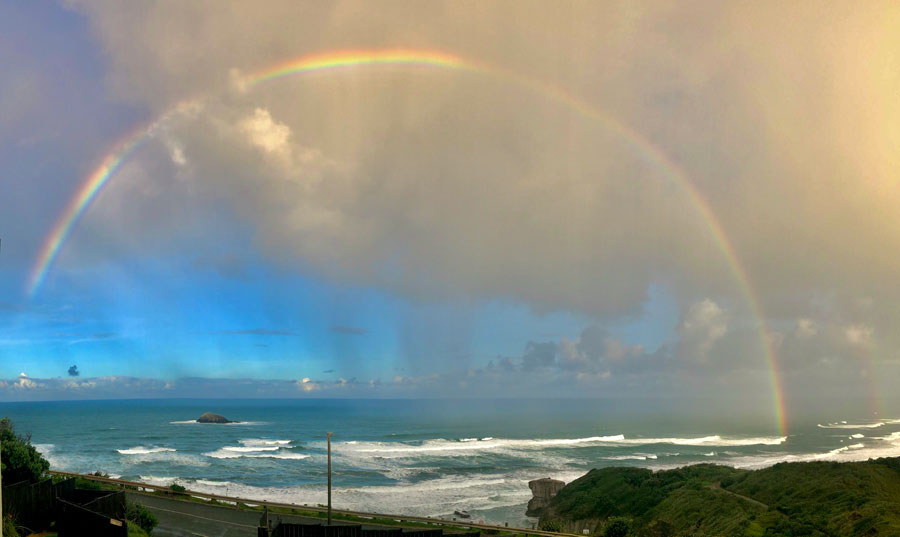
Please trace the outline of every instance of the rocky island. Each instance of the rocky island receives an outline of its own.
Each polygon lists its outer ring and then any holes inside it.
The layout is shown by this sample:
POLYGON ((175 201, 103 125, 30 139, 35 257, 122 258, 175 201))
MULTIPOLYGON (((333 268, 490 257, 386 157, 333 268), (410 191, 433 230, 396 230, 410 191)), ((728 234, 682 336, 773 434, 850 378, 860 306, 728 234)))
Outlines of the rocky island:
POLYGON ((209 412, 207 412, 202 415, 196 420, 199 423, 210 423, 219 424, 238 423, 240 422, 229 420, 223 416, 209 412))

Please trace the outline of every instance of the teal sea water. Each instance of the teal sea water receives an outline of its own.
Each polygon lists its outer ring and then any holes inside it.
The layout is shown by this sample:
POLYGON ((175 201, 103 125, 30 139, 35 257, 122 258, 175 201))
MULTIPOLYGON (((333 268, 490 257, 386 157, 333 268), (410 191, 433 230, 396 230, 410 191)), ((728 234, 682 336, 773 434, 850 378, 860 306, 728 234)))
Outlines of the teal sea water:
POLYGON ((626 411, 607 402, 586 400, 284 400, 137 400, 65 402, 0 403, 0 414, 12 418, 19 432, 27 432, 55 469, 78 472, 102 471, 118 477, 155 484, 177 483, 194 490, 305 504, 325 503, 326 431, 333 431, 334 506, 362 511, 450 517, 455 509, 468 509, 476 520, 514 525, 531 524, 523 512, 531 495, 526 482, 545 476, 570 481, 596 467, 629 464, 662 469, 707 461, 751 468, 798 460, 853 460, 900 455, 900 419, 854 419, 850 416, 835 416, 794 424, 784 437, 767 421, 684 418, 626 411), (198 424, 194 420, 208 410, 243 423, 223 425, 198 424))

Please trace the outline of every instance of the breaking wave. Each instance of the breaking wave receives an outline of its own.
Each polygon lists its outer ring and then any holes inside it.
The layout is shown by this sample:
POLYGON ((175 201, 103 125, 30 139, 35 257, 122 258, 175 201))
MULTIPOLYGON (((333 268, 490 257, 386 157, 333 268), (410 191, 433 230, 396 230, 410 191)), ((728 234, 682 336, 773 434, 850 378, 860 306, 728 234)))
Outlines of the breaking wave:
POLYGON ((116 451, 121 454, 126 455, 141 455, 157 453, 170 452, 174 452, 177 450, 172 448, 158 447, 150 447, 136 446, 136 447, 125 449, 117 449, 116 451))
POLYGON ((267 451, 260 453, 258 449, 249 452, 243 451, 239 451, 243 448, 231 448, 227 446, 226 447, 210 452, 202 454, 207 457, 218 459, 253 458, 265 458, 291 460, 300 460, 309 458, 309 455, 294 452, 290 450, 282 451, 267 451))
POLYGON ((225 423, 202 423, 197 421, 194 419, 190 420, 170 421, 169 424, 182 425, 190 424, 199 425, 232 426, 245 426, 264 425, 268 422, 240 421, 225 423))
POLYGON ((866 424, 851 424, 844 421, 839 422, 824 424, 817 424, 818 428, 829 429, 853 429, 876 428, 886 425, 886 422, 882 421, 866 424))
POLYGON ((290 444, 292 440, 277 440, 255 439, 246 439, 238 441, 242 444, 246 446, 282 446, 290 444))

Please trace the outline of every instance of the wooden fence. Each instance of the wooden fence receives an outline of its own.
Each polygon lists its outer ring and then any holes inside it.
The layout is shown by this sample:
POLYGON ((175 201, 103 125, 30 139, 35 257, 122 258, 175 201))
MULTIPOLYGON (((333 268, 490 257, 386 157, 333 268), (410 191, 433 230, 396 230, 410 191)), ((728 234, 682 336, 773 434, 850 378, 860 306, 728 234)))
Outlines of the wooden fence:
POLYGON ((104 495, 99 497, 90 502, 82 504, 84 508, 106 516, 111 518, 115 518, 121 520, 125 520, 126 502, 125 494, 123 491, 115 492, 108 492, 104 495))
MULTIPOLYGON (((22 482, 2 488, 3 504, 3 514, 13 514, 17 523, 30 529, 41 529, 48 525, 47 514, 53 512, 57 490, 51 480, 49 479, 37 483, 31 484, 27 482, 22 482)), ((68 480, 74 484, 74 479, 68 480)))
POLYGON ((285 523, 280 523, 272 530, 271 537, 480 537, 480 532, 460 533, 456 534, 446 533, 441 529, 428 529, 422 530, 416 529, 404 530, 399 528, 395 529, 362 529, 361 525, 326 526, 319 524, 285 523))
POLYGON ((127 537, 127 524, 124 520, 110 517, 93 511, 62 499, 58 499, 57 526, 59 537, 77 537, 88 535, 95 537, 127 537))

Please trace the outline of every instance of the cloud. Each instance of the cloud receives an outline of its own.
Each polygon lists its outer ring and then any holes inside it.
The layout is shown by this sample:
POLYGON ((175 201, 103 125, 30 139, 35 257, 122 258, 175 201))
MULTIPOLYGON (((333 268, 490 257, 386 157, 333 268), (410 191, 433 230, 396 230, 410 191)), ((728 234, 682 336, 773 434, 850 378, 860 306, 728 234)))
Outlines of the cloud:
POLYGON ((288 141, 292 131, 287 125, 275 122, 267 109, 256 108, 251 116, 246 117, 238 124, 241 130, 252 144, 271 154, 277 154, 283 156, 288 155, 290 148, 288 141))
POLYGON ((104 332, 102 333, 97 333, 91 334, 90 338, 93 339, 107 339, 115 337, 118 334, 111 332, 104 332))
POLYGON ((706 361, 714 344, 726 334, 728 327, 727 313, 717 304, 710 299, 705 299, 691 305, 685 313, 678 328, 679 336, 679 356, 687 360, 696 361, 706 361))
POLYGON ((873 343, 873 328, 864 325, 858 324, 856 325, 851 325, 844 328, 844 332, 847 342, 852 345, 864 348, 869 348, 873 343))
POLYGON ((255 329, 237 329, 219 330, 212 333, 216 334, 231 335, 247 335, 270 336, 294 336, 298 335, 294 332, 282 330, 272 329, 257 328, 255 329))
POLYGON ((809 338, 815 336, 818 332, 818 328, 816 324, 813 320, 806 318, 797 319, 795 330, 796 335, 801 338, 809 338))
POLYGON ((552 342, 539 342, 529 341, 521 360, 523 370, 532 370, 542 368, 549 367, 555 364, 555 357, 557 348, 557 344, 552 342))
POLYGON ((69 367, 67 372, 70 377, 78 377, 80 374, 77 365, 73 365, 69 367))
MULTIPOLYGON (((196 2, 159 3, 140 8, 112 0, 76 3, 103 52, 108 97, 152 115, 199 94, 209 98, 190 114, 178 114, 124 165, 80 224, 92 232, 72 234, 67 261, 56 267, 74 278, 92 250, 109 262, 151 244, 198 258, 193 268, 239 278, 245 267, 214 247, 240 228, 261 266, 421 303, 441 301, 524 305, 538 312, 571 312, 589 328, 577 336, 544 338, 520 355, 494 359, 493 373, 597 382, 636 374, 648 379, 685 368, 699 381, 769 372, 758 328, 768 326, 777 364, 788 376, 816 370, 833 376, 823 386, 842 388, 842 374, 868 356, 877 363, 893 360, 900 341, 898 226, 888 225, 900 201, 895 183, 900 135, 898 9, 893 3, 750 5, 705 1, 675 7, 670 3, 572 3, 563 8, 507 2, 425 5, 389 1, 376 6, 352 0, 321 4, 275 1, 220 10, 196 2), (502 68, 493 74, 443 69, 373 68, 337 70, 249 85, 252 75, 291 58, 350 46, 438 49, 502 68), (642 318, 652 286, 666 287, 681 317, 660 348, 650 349, 617 333, 614 327, 642 318), (537 80, 585 104, 574 109, 515 79, 537 80)), ((13 113, 0 139, 17 139, 28 113, 56 100, 34 96, 28 87, 53 88, 38 76, 12 76, 0 107, 13 113)), ((421 377, 440 355, 436 370, 452 369, 465 360, 416 350, 407 371, 421 377)), ((73 192, 75 184, 14 188, 40 199, 47 192, 73 192)), ((280 329, 220 331, 236 335, 295 335, 280 329)))
POLYGON ((368 332, 362 328, 344 325, 335 325, 330 327, 331 331, 343 334, 352 335, 364 335, 368 332))
POLYGON ((248 268, 247 265, 247 256, 236 253, 224 253, 220 254, 203 254, 196 257, 191 261, 191 268, 201 271, 210 271, 216 273, 222 277, 230 279, 243 279, 247 277, 248 268))
POLYGON ((27 307, 19 304, 15 304, 7 302, 0 301, 0 311, 19 312, 27 310, 27 307))

